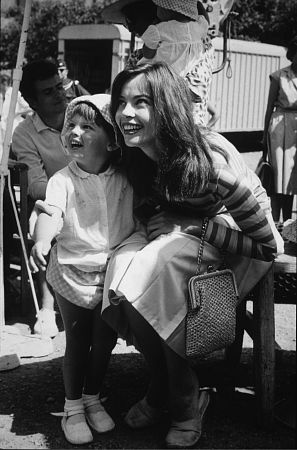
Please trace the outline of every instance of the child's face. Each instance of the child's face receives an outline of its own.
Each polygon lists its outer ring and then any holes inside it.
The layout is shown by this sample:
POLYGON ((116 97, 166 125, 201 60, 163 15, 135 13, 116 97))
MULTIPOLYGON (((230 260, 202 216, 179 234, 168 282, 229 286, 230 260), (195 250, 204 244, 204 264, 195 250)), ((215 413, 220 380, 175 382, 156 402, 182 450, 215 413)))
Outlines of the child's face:
POLYGON ((97 173, 106 169, 107 163, 109 160, 110 154, 107 150, 107 145, 109 144, 110 140, 106 132, 103 127, 96 124, 95 121, 86 120, 81 114, 74 114, 68 121, 67 128, 65 136, 67 148, 72 157, 83 170, 92 173, 97 173))

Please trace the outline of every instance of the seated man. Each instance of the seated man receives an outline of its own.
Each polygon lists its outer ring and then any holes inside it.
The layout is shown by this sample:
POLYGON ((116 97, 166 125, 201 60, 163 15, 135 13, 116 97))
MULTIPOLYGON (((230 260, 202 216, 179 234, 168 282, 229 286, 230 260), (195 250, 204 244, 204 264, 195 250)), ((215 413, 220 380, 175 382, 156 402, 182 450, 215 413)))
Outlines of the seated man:
MULTIPOLYGON (((63 125, 66 106, 66 95, 56 65, 46 60, 40 60, 27 64, 24 68, 20 88, 21 94, 33 110, 15 129, 12 139, 12 150, 19 162, 25 163, 28 167, 28 194, 33 201, 44 200, 48 180, 54 173, 67 165, 69 158, 65 152, 61 138, 61 132, 63 125)), ((34 326, 34 332, 53 337, 59 332, 55 321, 54 300, 51 290, 45 279, 45 272, 39 271, 39 280, 41 296, 40 302, 41 306, 40 314, 34 326)))

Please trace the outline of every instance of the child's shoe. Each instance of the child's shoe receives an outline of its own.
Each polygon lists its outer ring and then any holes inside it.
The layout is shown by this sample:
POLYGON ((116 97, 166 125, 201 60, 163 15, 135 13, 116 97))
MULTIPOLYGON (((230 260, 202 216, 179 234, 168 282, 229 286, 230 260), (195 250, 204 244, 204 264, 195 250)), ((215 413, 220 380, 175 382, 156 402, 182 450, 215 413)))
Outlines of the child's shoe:
POLYGON ((61 426, 64 433, 65 437, 69 443, 76 445, 80 445, 89 443, 93 441, 93 436, 89 427, 86 421, 86 419, 82 399, 76 400, 68 400, 66 399, 65 403, 64 412, 64 416, 61 422, 61 426), (74 420, 70 418, 74 416, 78 416, 74 420))
POLYGON ((107 432, 111 430, 116 426, 114 422, 107 412, 106 412, 99 399, 99 394, 91 395, 83 394, 83 401, 85 412, 86 419, 91 428, 95 430, 98 433, 103 433, 107 432))

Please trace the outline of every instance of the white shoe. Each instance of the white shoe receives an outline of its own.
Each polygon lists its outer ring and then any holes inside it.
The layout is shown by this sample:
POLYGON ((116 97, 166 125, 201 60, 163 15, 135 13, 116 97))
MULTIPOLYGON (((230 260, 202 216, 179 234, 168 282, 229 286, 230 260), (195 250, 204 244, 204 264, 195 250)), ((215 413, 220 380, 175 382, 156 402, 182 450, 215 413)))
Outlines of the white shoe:
POLYGON ((54 338, 59 332, 58 328, 56 324, 55 316, 56 314, 54 310, 47 309, 45 308, 41 308, 37 317, 37 322, 36 320, 33 330, 35 335, 36 334, 42 335, 44 336, 54 338))
POLYGON ((88 423, 91 427, 93 429, 98 433, 104 433, 114 429, 115 425, 114 421, 112 419, 106 411, 102 405, 99 399, 95 400, 90 401, 84 405, 86 419, 88 423))
POLYGON ((89 427, 86 421, 83 411, 73 412, 72 411, 67 413, 65 411, 65 416, 62 418, 61 425, 63 431, 66 439, 69 443, 76 445, 80 445, 89 443, 93 441, 93 436, 89 427), (73 424, 69 424, 69 417, 78 414, 81 416, 81 420, 73 424))

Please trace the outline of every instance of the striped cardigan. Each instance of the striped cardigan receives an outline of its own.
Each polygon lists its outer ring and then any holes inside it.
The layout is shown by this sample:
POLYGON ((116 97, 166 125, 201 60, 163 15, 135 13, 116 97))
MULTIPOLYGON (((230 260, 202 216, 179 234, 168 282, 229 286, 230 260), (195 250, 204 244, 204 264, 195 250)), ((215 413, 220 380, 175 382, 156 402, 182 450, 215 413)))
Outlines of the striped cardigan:
POLYGON ((267 218, 271 214, 270 201, 258 177, 246 164, 242 156, 231 143, 217 133, 213 132, 206 137, 209 142, 221 147, 227 152, 229 158, 228 162, 218 151, 213 151, 214 172, 204 192, 194 198, 188 199, 177 205, 177 210, 190 212, 193 217, 201 217, 208 216, 210 219, 206 235, 206 241, 223 251, 268 261, 273 259, 277 250, 277 246, 275 238, 267 218))

